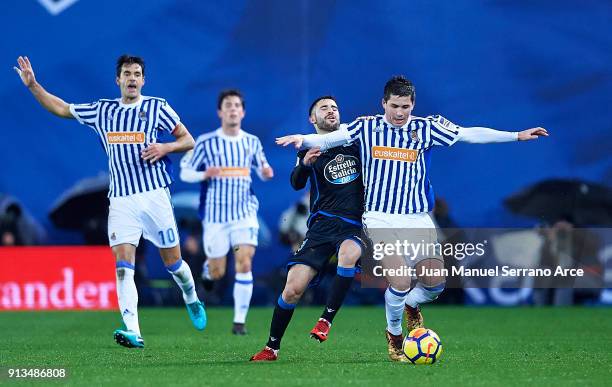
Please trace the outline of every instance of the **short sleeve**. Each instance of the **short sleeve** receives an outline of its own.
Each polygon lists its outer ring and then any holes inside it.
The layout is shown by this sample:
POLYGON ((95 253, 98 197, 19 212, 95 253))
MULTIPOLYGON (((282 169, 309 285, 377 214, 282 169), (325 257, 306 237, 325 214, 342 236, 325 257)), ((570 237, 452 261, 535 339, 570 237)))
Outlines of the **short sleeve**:
POLYGON ((159 129, 167 131, 172 132, 180 122, 180 119, 178 115, 170 105, 165 101, 161 105, 159 113, 159 129))
POLYGON ((434 146, 450 146, 459 140, 459 131, 461 127, 451 122, 445 118, 439 115, 427 117, 428 123, 427 127, 429 132, 429 136, 434 146))
POLYGON ((358 140, 365 123, 371 118, 367 117, 359 117, 352 122, 348 124, 344 124, 340 125, 339 131, 344 131, 349 144, 354 142, 354 141, 358 140))
POLYGON ((99 113, 99 101, 94 102, 82 104, 69 104, 69 108, 70 112, 75 119, 80 123, 85 125, 94 126, 97 120, 99 113))

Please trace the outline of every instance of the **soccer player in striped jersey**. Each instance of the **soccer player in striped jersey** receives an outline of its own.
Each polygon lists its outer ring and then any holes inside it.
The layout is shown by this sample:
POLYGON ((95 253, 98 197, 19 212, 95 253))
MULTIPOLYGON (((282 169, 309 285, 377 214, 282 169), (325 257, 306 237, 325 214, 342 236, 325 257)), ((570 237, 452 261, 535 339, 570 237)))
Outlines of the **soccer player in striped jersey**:
MULTIPOLYGON (((296 190, 303 189, 310 180, 311 215, 308 220, 308 230, 304 242, 288 262, 288 274, 285 286, 277 301, 272 319, 268 341, 264 349, 251 357, 251 361, 276 361, 283 336, 290 322, 296 305, 308 286, 316 285, 330 259, 336 254, 338 259, 337 268, 324 310, 310 334, 312 338, 322 342, 326 340, 334 318, 342 304, 351 285, 357 269, 356 265, 365 248, 361 237, 362 231, 361 219, 363 212, 363 185, 360 178, 361 171, 358 144, 353 144, 346 146, 333 148, 323 153, 316 148, 299 152, 297 163, 291 175, 291 185, 296 190)), ((339 129, 340 117, 335 99, 330 96, 323 96, 313 102, 309 110, 309 119, 318 133, 329 133, 339 129)))
POLYGON ((273 170, 267 162, 260 139, 240 129, 245 113, 244 98, 238 90, 227 90, 220 93, 217 105, 217 112, 221 122, 221 128, 198 137, 194 150, 183 157, 180 176, 183 181, 201 184, 200 211, 203 227, 203 243, 205 252, 208 258, 204 265, 203 278, 206 281, 219 279, 225 275, 228 251, 232 248, 235 261, 235 279, 233 292, 234 302, 234 315, 232 333, 239 335, 246 334, 245 324, 253 289, 252 261, 258 241, 259 224, 257 219, 258 201, 251 188, 251 169, 254 169, 262 180, 270 180, 273 176, 273 170))
MULTIPOLYGON (((482 127, 461 127, 440 116, 417 117, 411 115, 415 102, 415 89, 413 84, 401 75, 390 79, 385 86, 382 102, 384 114, 366 118, 359 118, 340 130, 326 135, 294 135, 278 138, 277 143, 284 146, 293 144, 298 148, 318 147, 322 150, 358 141, 360 145, 363 181, 365 189, 365 209, 363 221, 370 237, 376 242, 393 243, 397 240, 405 240, 405 231, 409 231, 408 239, 417 242, 433 243, 437 241, 435 226, 430 216, 434 203, 434 196, 428 172, 432 151, 436 147, 448 147, 459 141, 474 143, 489 143, 533 140, 549 134, 541 127, 515 132, 504 132, 482 127)), ((403 337, 401 323, 404 310, 407 314, 407 329, 411 330, 424 324, 419 305, 434 300, 443 291, 445 278, 440 276, 418 276, 418 283, 410 290, 410 278, 405 276, 385 276, 389 284, 385 294, 385 306, 387 322, 386 334, 388 345, 389 357, 394 361, 405 361, 401 348, 403 337)), ((433 272, 440 272, 444 266, 441 257, 416 256, 412 263, 419 274, 425 266, 433 272)), ((404 265, 412 265, 402 256, 387 256, 382 261, 383 268, 397 268, 404 265)))
POLYGON ((93 103, 71 104, 48 92, 36 81, 32 65, 27 57, 18 57, 18 67, 14 68, 35 98, 45 109, 62 118, 75 119, 93 130, 107 154, 110 175, 108 232, 109 242, 116 260, 117 291, 119 307, 125 327, 114 331, 114 337, 117 343, 126 347, 144 348, 144 341, 141 336, 137 311, 138 295, 134 280, 135 251, 141 236, 156 245, 166 268, 183 292, 183 296, 191 320, 196 329, 203 330, 207 321, 204 307, 197 297, 191 270, 181 257, 176 223, 170 200, 169 185, 173 182, 168 170, 170 162, 166 155, 172 152, 182 152, 193 148, 194 140, 175 112, 163 98, 141 96, 141 90, 145 80, 145 65, 142 58, 124 55, 118 59, 116 67, 116 81, 122 97, 115 99, 101 99, 93 103), (175 138, 174 142, 160 143, 156 140, 160 131, 171 133, 175 138))

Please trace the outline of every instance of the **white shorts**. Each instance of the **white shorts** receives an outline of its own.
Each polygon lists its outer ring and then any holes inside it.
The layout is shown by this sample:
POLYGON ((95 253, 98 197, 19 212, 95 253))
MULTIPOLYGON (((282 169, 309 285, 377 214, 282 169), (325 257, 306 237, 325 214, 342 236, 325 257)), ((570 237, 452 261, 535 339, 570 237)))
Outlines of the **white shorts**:
POLYGON ((435 229, 436 227, 429 213, 399 214, 391 214, 375 211, 366 211, 363 215, 363 224, 368 228, 385 228, 389 229, 394 228, 412 228, 435 229))
POLYGON ((256 246, 258 245, 258 234, 259 226, 256 214, 236 221, 225 223, 209 223, 203 222, 203 239, 204 251, 208 258, 220 258, 224 257, 228 254, 230 247, 234 247, 242 244, 256 246))
POLYGON ((366 211, 362 218, 365 230, 373 245, 380 243, 394 244, 398 241, 407 241, 419 248, 410 250, 410 256, 404 256, 408 260, 417 262, 426 258, 434 258, 441 259, 441 257, 432 245, 438 243, 436 227, 429 213, 401 214, 389 214, 381 212, 371 211, 366 211))
POLYGON ((128 243, 137 246, 141 236, 150 241, 158 248, 170 248, 176 246, 179 242, 179 236, 171 202, 168 188, 160 188, 155 190, 119 197, 110 197, 108 228, 109 243, 111 247, 124 243, 128 243))

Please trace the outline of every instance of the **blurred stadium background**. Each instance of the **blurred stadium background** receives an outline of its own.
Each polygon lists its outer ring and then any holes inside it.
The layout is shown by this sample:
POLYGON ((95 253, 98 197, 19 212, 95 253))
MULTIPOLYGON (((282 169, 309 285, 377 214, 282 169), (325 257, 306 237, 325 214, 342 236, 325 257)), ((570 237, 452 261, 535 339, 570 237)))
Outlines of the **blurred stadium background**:
MULTIPOLYGON (((110 0, 103 2, 80 0, 4 0, 0 17, 1 51, 0 93, 3 122, 0 185, 4 245, 80 246, 105 243, 104 224, 93 218, 76 231, 57 227, 49 215, 65 196, 79 189, 96 191, 107 172, 106 157, 90 130, 72 121, 52 117, 34 101, 11 68, 20 54, 30 56, 38 79, 47 89, 70 102, 88 102, 103 97, 118 97, 114 71, 115 59, 124 52, 142 56, 147 60, 145 94, 164 97, 172 104, 194 136, 218 128, 215 100, 221 88, 241 88, 246 98, 246 116, 242 128, 260 137, 277 176, 269 184, 254 180, 263 228, 254 264, 255 284, 254 305, 271 305, 283 285, 283 267, 291 248, 280 242, 279 222, 284 212, 300 201, 302 194, 292 190, 287 180, 295 161, 294 152, 274 146, 274 137, 291 132, 312 132, 306 113, 312 99, 325 93, 337 96, 343 122, 360 115, 379 113, 383 85, 391 75, 404 74, 417 85, 416 115, 440 114, 463 126, 481 125, 510 131, 543 125, 552 137, 531 143, 476 146, 462 144, 435 153, 431 172, 436 194, 445 201, 453 226, 472 228, 493 227, 534 227, 541 220, 513 214, 503 205, 504 198, 551 177, 573 179, 609 186, 612 179, 612 142, 610 112, 612 73, 611 3, 607 1, 553 1, 530 2, 506 0, 462 2, 400 1, 238 1, 227 2, 154 0, 110 0)), ((150 246, 141 252, 141 305, 179 304, 179 291, 165 289, 171 285, 155 249, 150 246)), ((190 210, 197 187, 178 181, 178 155, 173 155, 176 181, 172 186, 184 244, 189 259, 203 259, 198 251, 199 235, 190 210)), ((78 268, 93 252, 86 250, 67 251, 31 250, 27 253, 44 259, 44 266, 34 263, 41 281, 66 281, 65 265, 79 278, 78 268)), ((532 304, 530 292, 502 301, 490 295, 459 295, 450 302, 532 304)), ((3 270, 4 294, 0 309, 13 309, 6 285, 19 280, 20 272, 3 270)), ((361 292, 357 286, 348 303, 381 303, 379 293, 361 292)), ((4 268, 25 258, 6 247, 1 250, 4 268)), ((208 301, 213 304, 230 304, 231 288, 227 287, 208 301)), ((605 242, 598 253, 599 270, 605 270, 605 242)), ((584 302, 600 303, 599 293, 584 302)), ((306 302, 320 302, 316 291, 306 302)))

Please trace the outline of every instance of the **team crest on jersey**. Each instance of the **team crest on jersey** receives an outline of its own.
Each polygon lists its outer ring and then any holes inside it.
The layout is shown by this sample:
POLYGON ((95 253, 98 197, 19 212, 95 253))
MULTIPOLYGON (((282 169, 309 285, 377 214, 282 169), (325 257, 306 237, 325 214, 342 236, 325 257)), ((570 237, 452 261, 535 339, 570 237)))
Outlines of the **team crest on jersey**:
POLYGON ((140 120, 146 122, 148 120, 147 113, 146 111, 142 110, 141 110, 138 115, 140 120))
POLYGON ((346 184, 351 182, 358 178, 360 174, 359 169, 359 160, 353 156, 339 154, 326 164, 324 168, 324 175, 327 181, 333 184, 346 184))
POLYGON ((411 135, 411 139, 414 141, 418 141, 419 139, 418 134, 416 130, 412 130, 410 134, 411 135))
POLYGON ((114 231, 111 235, 110 239, 114 241, 115 239, 116 241, 116 235, 114 231))

